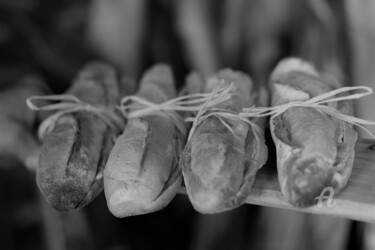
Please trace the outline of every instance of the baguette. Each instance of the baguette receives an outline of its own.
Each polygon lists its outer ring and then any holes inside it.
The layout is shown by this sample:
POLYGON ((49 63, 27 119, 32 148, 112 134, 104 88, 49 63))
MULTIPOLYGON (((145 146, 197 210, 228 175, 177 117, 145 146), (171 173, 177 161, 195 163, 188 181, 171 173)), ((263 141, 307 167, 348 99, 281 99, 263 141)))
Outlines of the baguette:
MULTIPOLYGON (((315 204, 322 191, 327 187, 332 187, 336 194, 347 184, 352 168, 354 157, 354 148, 357 137, 357 133, 349 123, 337 119, 310 107, 294 107, 270 120, 271 133, 276 147, 278 176, 282 193, 291 204, 298 207, 303 207, 315 204)), ((334 83, 329 81, 322 76, 308 63, 296 58, 290 58, 282 61, 277 65, 271 76, 272 106, 283 104, 292 101, 303 101, 330 91, 334 89, 334 83)), ((343 114, 353 114, 353 109, 349 101, 328 103, 328 106, 335 108, 343 114)))
MULTIPOLYGON (((171 119, 167 117, 150 115, 140 118, 130 118, 122 133, 118 138, 115 145, 109 157, 104 173, 104 181, 105 193, 109 210, 117 217, 124 217, 143 214, 153 212, 164 208, 173 198, 181 185, 182 178, 178 163, 179 154, 182 148, 183 137, 171 119)), ((174 82, 170 67, 162 64, 153 67, 146 72, 143 77, 140 84, 140 88, 136 95, 154 103, 161 103, 175 97, 174 82)))
MULTIPOLYGON (((114 143, 114 137, 120 132, 109 126, 101 119, 91 112, 83 111, 79 111, 74 113, 65 114, 57 120, 51 132, 47 133, 43 140, 36 177, 37 183, 42 193, 49 203, 58 211, 66 211, 83 207, 95 198, 103 189, 103 183, 102 172, 111 149, 114 143)), ((92 63, 84 68, 78 75, 72 86, 66 93, 75 96, 86 103, 94 106, 98 106, 113 110, 115 105, 119 100, 119 87, 114 70, 108 66, 100 63, 92 63)))
MULTIPOLYGON (((244 203, 246 198, 249 194, 256 173, 261 166, 266 162, 267 156, 267 150, 265 143, 263 134, 257 134, 253 128, 245 122, 240 120, 231 120, 223 118, 233 131, 233 134, 217 117, 211 116, 198 125, 190 140, 186 145, 180 160, 180 164, 183 172, 184 181, 189 198, 193 206, 198 212, 208 214, 221 212, 236 208, 244 203)), ((255 103, 255 96, 250 94, 254 92, 252 82, 245 74, 229 70, 221 70, 216 76, 212 78, 205 87, 205 92, 211 92, 221 80, 223 85, 235 84, 231 91, 232 97, 225 102, 220 104, 219 108, 223 108, 235 112, 239 112, 245 107, 249 107, 255 103)), ((253 121, 261 127, 264 125, 264 119, 254 119, 253 121)))

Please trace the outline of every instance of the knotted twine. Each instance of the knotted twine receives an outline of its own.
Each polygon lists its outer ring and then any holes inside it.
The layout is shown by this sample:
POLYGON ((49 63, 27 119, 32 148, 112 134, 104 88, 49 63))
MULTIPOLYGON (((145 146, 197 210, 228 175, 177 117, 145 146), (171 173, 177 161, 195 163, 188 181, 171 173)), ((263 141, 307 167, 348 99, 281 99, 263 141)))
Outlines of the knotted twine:
MULTIPOLYGON (((335 108, 327 106, 326 104, 334 102, 359 99, 372 94, 373 92, 371 88, 363 86, 349 87, 344 87, 330 91, 304 101, 293 101, 272 107, 259 107, 253 106, 249 108, 244 108, 240 114, 227 109, 219 109, 214 107, 219 104, 230 99, 231 97, 230 91, 234 84, 224 87, 217 87, 211 93, 205 94, 196 94, 183 96, 173 99, 161 104, 155 104, 141 98, 134 96, 124 98, 122 104, 122 108, 125 109, 132 107, 140 108, 136 111, 126 114, 127 117, 140 117, 147 115, 159 113, 162 114, 172 114, 176 111, 184 111, 197 112, 196 116, 187 118, 184 121, 193 122, 188 137, 189 142, 198 125, 210 117, 216 117, 230 131, 235 134, 232 128, 225 120, 239 120, 244 122, 251 126, 257 134, 262 133, 262 129, 256 124, 249 119, 256 118, 271 116, 270 120, 282 114, 291 108, 296 107, 307 107, 314 108, 323 114, 330 116, 342 121, 350 123, 363 129, 375 139, 375 136, 367 129, 362 125, 375 125, 374 121, 367 120, 344 114, 339 111, 335 108), (364 90, 364 93, 357 93, 344 96, 336 97, 337 95, 360 90, 364 90), (130 100, 136 103, 129 105, 123 105, 130 100)), ((181 118, 175 120, 181 121, 181 118)), ((182 128, 181 122, 178 122, 182 128)))
MULTIPOLYGON (((218 87, 212 91, 207 99, 206 103, 202 105, 195 117, 190 117, 185 119, 186 121, 193 122, 192 126, 189 133, 187 141, 188 142, 190 141, 197 127, 204 121, 210 117, 216 117, 234 136, 235 133, 229 124, 224 119, 231 120, 240 120, 246 123, 252 127, 257 134, 261 134, 262 130, 259 126, 248 119, 248 117, 240 117, 237 113, 227 109, 220 109, 212 107, 211 108, 209 104, 218 90, 218 87)), ((233 88, 233 83, 226 87, 229 94, 229 98, 231 98, 231 95, 229 91, 233 88)))
POLYGON ((210 93, 202 93, 186 95, 169 100, 160 104, 154 103, 137 96, 127 96, 122 99, 120 108, 126 118, 138 118, 153 115, 168 117, 174 122, 177 128, 184 134, 186 134, 186 127, 184 122, 194 122, 189 132, 188 139, 187 141, 189 142, 198 125, 208 118, 213 116, 217 117, 222 124, 232 133, 235 134, 233 130, 227 122, 223 119, 241 120, 245 122, 255 129, 256 133, 260 135, 262 130, 259 126, 252 122, 247 118, 238 116, 238 114, 226 109, 221 109, 215 108, 218 104, 222 103, 230 99, 232 96, 230 92, 234 85, 233 83, 226 86, 219 85, 210 93), (186 118, 185 120, 176 112, 197 112, 197 116, 186 118))
POLYGON ((201 110, 213 109, 217 105, 230 99, 231 97, 230 90, 231 86, 221 87, 217 87, 210 93, 201 93, 182 96, 169 100, 159 104, 151 102, 135 95, 125 97, 121 100, 120 109, 125 117, 129 119, 155 115, 170 118, 181 133, 186 134, 186 130, 185 121, 178 112, 198 112, 201 110))
MULTIPOLYGON (((217 88, 213 93, 203 94, 205 93, 194 94, 178 97, 159 104, 151 102, 135 95, 127 96, 122 99, 119 108, 125 118, 129 119, 155 115, 170 118, 182 133, 186 135, 186 128, 183 118, 176 112, 195 112, 201 109, 203 104, 205 108, 211 108, 231 98, 229 92, 230 88, 217 88)), ((105 107, 95 106, 85 103, 74 95, 64 94, 62 95, 32 96, 26 100, 26 104, 31 110, 38 111, 57 111, 56 113, 48 117, 40 124, 38 132, 39 138, 43 138, 45 134, 50 132, 59 118, 66 114, 84 111, 92 113, 105 122, 109 127, 122 130, 124 126, 122 118, 112 110, 105 107), (41 107, 35 104, 34 101, 54 101, 59 103, 48 104, 41 107)))
POLYGON ((189 134, 188 141, 190 140, 198 125, 208 118, 213 116, 217 117, 224 126, 230 131, 235 134, 230 125, 225 122, 223 118, 234 120, 240 120, 250 125, 258 135, 262 132, 262 129, 256 124, 248 120, 252 118, 272 116, 269 118, 272 120, 276 117, 282 114, 291 108, 296 107, 307 107, 314 108, 320 112, 320 113, 328 115, 337 119, 357 126, 364 130, 375 139, 375 135, 362 125, 375 125, 374 121, 367 120, 344 114, 332 107, 327 106, 326 104, 339 101, 359 99, 372 94, 373 92, 372 88, 363 86, 357 86, 355 87, 344 87, 330 91, 304 101, 293 101, 283 104, 271 107, 259 107, 253 106, 249 108, 244 108, 241 112, 237 114, 234 112, 228 110, 220 109, 214 110, 208 113, 206 107, 202 104, 202 109, 197 113, 196 117, 187 119, 187 121, 192 121, 193 125, 189 134), (358 93, 337 97, 336 96, 343 93, 347 93, 351 91, 356 91, 358 90, 364 90, 364 93, 358 93))
POLYGON ((321 113, 335 118, 342 121, 347 122, 354 125, 359 127, 364 130, 375 139, 375 135, 368 130, 362 125, 375 125, 375 122, 373 121, 362 119, 349 115, 344 114, 339 111, 335 108, 327 106, 326 104, 334 102, 359 99, 372 94, 373 92, 372 88, 363 86, 357 86, 355 87, 344 87, 327 92, 307 100, 303 101, 292 101, 287 103, 272 107, 254 107, 246 108, 237 116, 244 117, 260 117, 271 116, 270 119, 272 120, 276 117, 282 114, 291 108, 296 107, 307 107, 314 108, 321 113), (343 93, 347 93, 351 91, 356 91, 359 90, 364 90, 364 93, 357 93, 344 96, 336 97, 338 95, 343 93))
MULTIPOLYGON (((156 115, 170 118, 182 133, 186 133, 186 128, 182 117, 176 112, 197 112, 197 116, 186 118, 185 121, 194 122, 188 136, 189 142, 198 125, 210 117, 217 117, 222 124, 230 131, 234 134, 233 130, 230 126, 224 119, 235 120, 240 120, 251 126, 258 135, 263 130, 249 119, 253 118, 271 116, 270 120, 282 114, 291 108, 296 107, 307 107, 314 108, 320 112, 335 118, 362 128, 375 139, 375 136, 367 129, 362 125, 375 125, 374 121, 362 119, 349 115, 343 114, 335 108, 327 106, 326 104, 339 101, 359 99, 372 94, 373 92, 371 88, 363 86, 351 87, 343 87, 320 95, 309 99, 305 101, 293 101, 272 107, 259 107, 253 106, 249 108, 244 108, 239 114, 230 110, 214 108, 219 104, 231 99, 231 95, 230 91, 234 84, 224 87, 217 87, 210 93, 203 93, 187 95, 175 98, 159 104, 151 102, 135 95, 131 96, 127 96, 122 99, 119 108, 126 118, 138 118, 152 115, 156 115), (357 90, 364 90, 364 93, 359 93, 338 97, 334 97, 340 94, 357 90)), ((122 126, 121 118, 112 111, 106 108, 98 107, 85 103, 73 95, 51 95, 49 96, 35 96, 28 98, 26 102, 30 109, 38 111, 49 111, 58 110, 58 112, 44 120, 39 128, 39 135, 41 139, 45 133, 50 131, 58 118, 65 114, 81 111, 91 112, 96 115, 111 127, 118 128, 122 126), (39 107, 32 103, 36 100, 60 101, 60 103, 47 105, 43 107, 39 107)))
POLYGON ((44 135, 52 131, 58 119, 62 116, 67 114, 79 112, 84 111, 91 113, 99 118, 106 124, 110 127, 119 131, 123 129, 124 125, 124 121, 119 115, 115 113, 114 109, 109 109, 108 107, 98 106, 94 106, 90 104, 84 102, 75 96, 68 94, 64 94, 60 95, 56 95, 36 96, 29 97, 26 101, 27 106, 32 110, 37 111, 58 111, 44 120, 43 120, 39 127, 38 131, 38 135, 41 140, 44 136, 44 135), (36 101, 55 101, 59 103, 48 104, 41 107, 33 103, 36 101))

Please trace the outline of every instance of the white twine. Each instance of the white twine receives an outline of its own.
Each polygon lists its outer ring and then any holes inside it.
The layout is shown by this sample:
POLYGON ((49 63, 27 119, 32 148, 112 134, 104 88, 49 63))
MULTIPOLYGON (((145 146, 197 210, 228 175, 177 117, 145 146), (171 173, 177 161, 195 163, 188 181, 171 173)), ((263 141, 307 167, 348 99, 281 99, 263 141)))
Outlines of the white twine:
MULTIPOLYGON (((215 109, 215 111, 212 111, 204 115, 201 115, 197 114, 197 116, 193 118, 187 118, 186 121, 194 122, 193 123, 193 125, 191 129, 188 138, 189 142, 198 125, 202 123, 202 122, 210 117, 215 117, 234 135, 236 135, 232 128, 231 127, 224 119, 231 120, 239 120, 244 122, 251 126, 257 134, 261 135, 263 130, 258 125, 251 121, 250 121, 248 117, 244 117, 240 116, 240 115, 228 110, 225 110, 215 109)), ((208 111, 210 110, 205 110, 208 111)), ((255 115, 254 118, 256 117, 255 115)))
MULTIPOLYGON (((249 117, 243 117, 236 113, 230 110, 224 109, 218 109, 213 107, 215 106, 210 105, 212 100, 216 94, 219 90, 219 88, 215 88, 209 95, 206 101, 200 108, 196 116, 194 117, 186 118, 185 121, 194 122, 192 126, 189 133, 187 142, 190 141, 196 129, 202 122, 210 117, 216 117, 232 134, 236 136, 235 132, 233 130, 229 124, 224 119, 231 120, 240 120, 246 123, 253 128, 254 132, 256 132, 256 136, 261 135, 262 129, 258 125, 253 122, 249 120, 249 117)), ((227 100, 232 97, 229 91, 233 86, 233 82, 228 88, 228 96, 227 100)))
POLYGON ((308 107, 317 109, 318 111, 340 120, 344 121, 359 127, 364 130, 375 139, 375 135, 374 135, 367 129, 362 125, 375 125, 375 122, 373 121, 362 119, 349 115, 343 114, 335 108, 327 106, 326 104, 339 101, 359 99, 372 94, 373 92, 372 88, 363 86, 357 86, 355 87, 343 87, 320 95, 312 98, 305 101, 294 101, 276 106, 272 107, 252 107, 243 109, 239 116, 244 117, 260 117, 271 116, 271 120, 285 112, 289 109, 295 107, 308 107), (356 91, 358 90, 364 90, 364 93, 359 93, 338 97, 334 97, 339 94, 346 93, 352 91, 356 91))
POLYGON ((176 112, 198 112, 203 109, 211 109, 223 102, 231 98, 230 90, 232 85, 224 87, 217 87, 210 93, 203 93, 187 95, 172 99, 159 104, 151 102, 135 95, 125 97, 121 100, 120 109, 125 117, 129 119, 155 115, 160 116, 167 117, 171 119, 179 130, 186 135, 186 128, 184 119, 176 112))
MULTIPOLYGON (((261 134, 262 130, 258 125, 249 120, 251 118, 264 117, 269 116, 273 119, 293 107, 307 107, 314 108, 321 112, 340 120, 350 123, 363 129, 375 139, 375 136, 367 129, 362 125, 375 125, 375 122, 354 117, 349 115, 343 114, 336 109, 325 104, 329 103, 362 98, 373 93, 372 89, 364 86, 350 87, 344 87, 320 95, 304 101, 294 101, 276 106, 272 107, 256 107, 244 108, 241 113, 236 113, 230 110, 214 108, 219 104, 228 100, 233 97, 230 92, 233 84, 223 87, 217 87, 210 93, 204 93, 194 94, 178 97, 159 104, 151 102, 135 95, 131 96, 127 96, 122 99, 119 108, 125 117, 129 119, 155 115, 170 118, 182 133, 186 133, 186 128, 182 117, 176 112, 197 112, 195 117, 186 118, 185 121, 193 123, 188 136, 188 142, 189 142, 198 125, 210 117, 216 117, 231 133, 235 134, 232 128, 225 120, 240 120, 251 126, 257 134, 261 134), (364 93, 358 93, 340 97, 335 97, 336 95, 355 90, 364 90, 364 93)), ((81 111, 91 112, 101 118, 105 123, 114 128, 123 128, 123 122, 114 112, 106 108, 98 107, 85 103, 73 95, 52 95, 48 96, 34 96, 27 99, 26 102, 30 109, 38 111, 49 111, 58 110, 58 112, 48 117, 42 123, 39 128, 39 135, 41 139, 45 133, 50 131, 58 118, 65 114, 81 111), (32 102, 36 100, 61 101, 60 103, 52 104, 41 107, 37 106, 32 102)))
POLYGON ((27 106, 32 110, 37 111, 59 111, 54 114, 50 116, 43 120, 39 127, 38 131, 38 135, 41 140, 46 133, 51 132, 57 121, 60 117, 66 114, 78 112, 83 111, 89 112, 95 115, 102 120, 109 126, 114 129, 119 130, 123 129, 124 123, 120 116, 117 115, 113 110, 103 107, 97 107, 86 103, 81 100, 73 95, 65 94, 60 95, 34 96, 28 98, 26 101, 27 106), (32 102, 39 101, 56 101, 59 103, 50 104, 40 107, 32 102))

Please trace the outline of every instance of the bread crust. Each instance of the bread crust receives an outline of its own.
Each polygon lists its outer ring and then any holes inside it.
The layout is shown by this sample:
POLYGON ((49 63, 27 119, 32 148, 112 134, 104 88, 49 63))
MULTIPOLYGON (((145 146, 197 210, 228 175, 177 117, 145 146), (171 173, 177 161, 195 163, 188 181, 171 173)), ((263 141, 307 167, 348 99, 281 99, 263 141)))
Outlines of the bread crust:
MULTIPOLYGON (((164 208, 173 198, 181 185, 182 178, 180 169, 177 163, 181 148, 184 138, 178 130, 172 120, 167 117, 157 116, 146 116, 146 117, 130 119, 124 129, 123 133, 119 136, 111 153, 106 167, 104 173, 104 179, 105 193, 109 210, 117 217, 124 217, 143 214, 153 212, 164 208)), ((174 84, 171 69, 165 65, 156 65, 148 71, 142 79, 140 88, 137 95, 155 103, 160 103, 166 101, 171 98, 175 97, 174 84)))
MULTIPOLYGON (((49 203, 58 211, 66 211, 83 207, 95 198, 103 189, 102 172, 113 144, 113 140, 118 132, 116 129, 110 127, 101 119, 94 114, 86 111, 80 111, 75 113, 63 115, 58 119, 51 132, 46 135, 43 141, 36 177, 39 188, 49 203)), ((119 98, 118 93, 118 85, 114 70, 104 64, 94 63, 85 67, 79 74, 72 86, 67 92, 67 94, 72 94, 88 104, 105 107, 112 110, 119 98)))
MULTIPOLYGON (((193 206, 198 212, 208 214, 221 212, 233 209, 243 204, 251 189, 254 178, 257 171, 265 162, 267 158, 267 148, 266 148, 263 135, 257 134, 253 128, 243 121, 224 119, 227 124, 232 128, 233 133, 216 117, 210 117, 198 125, 191 139, 187 144, 181 157, 180 164, 182 167, 185 185, 190 200, 193 206)), ((224 84, 229 84, 234 83, 233 97, 225 103, 220 106, 236 112, 241 111, 242 108, 251 106, 255 101, 252 95, 252 85, 251 81, 248 77, 241 73, 228 70, 223 70, 217 74, 218 79, 225 79, 224 84)), ((263 121, 259 119, 254 121, 263 129, 263 121)))
MULTIPOLYGON (((354 156, 354 148, 357 136, 351 125, 321 112, 313 108, 307 107, 293 107, 282 114, 270 120, 271 133, 276 146, 278 175, 280 186, 283 194, 292 205, 302 207, 313 205, 317 202, 317 198, 326 187, 332 187, 337 193, 346 186, 351 173, 354 156)), ((297 66, 292 68, 274 77, 271 82, 272 98, 272 106, 286 103, 290 101, 305 100, 333 90, 332 85, 321 77, 297 66)), ((349 101, 344 101, 337 103, 330 103, 327 105, 345 114, 352 114, 353 110, 349 101)), ((277 67, 287 64, 287 60, 281 62, 277 67)), ((275 72, 279 72, 276 67, 275 72)))

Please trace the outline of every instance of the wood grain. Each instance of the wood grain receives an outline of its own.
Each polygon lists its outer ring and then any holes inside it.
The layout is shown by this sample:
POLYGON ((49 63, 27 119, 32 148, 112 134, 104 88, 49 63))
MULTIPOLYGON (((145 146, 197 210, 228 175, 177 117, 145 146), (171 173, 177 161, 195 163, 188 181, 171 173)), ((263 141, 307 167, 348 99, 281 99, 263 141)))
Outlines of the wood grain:
POLYGON ((302 209, 296 208, 289 204, 280 191, 275 164, 268 164, 258 172, 252 191, 245 203, 292 210, 317 214, 322 214, 338 216, 356 220, 375 223, 375 140, 360 140, 356 146, 356 154, 352 174, 346 188, 339 194, 334 197, 333 201, 336 202, 332 208, 325 205, 318 207, 318 205, 302 209))

